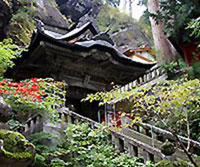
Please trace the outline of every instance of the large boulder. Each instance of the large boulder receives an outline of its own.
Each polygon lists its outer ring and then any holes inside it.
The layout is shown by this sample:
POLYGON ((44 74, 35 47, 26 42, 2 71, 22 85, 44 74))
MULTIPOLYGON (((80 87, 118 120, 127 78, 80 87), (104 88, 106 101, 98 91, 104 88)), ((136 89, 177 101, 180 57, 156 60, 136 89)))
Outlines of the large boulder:
POLYGON ((123 52, 129 49, 137 48, 142 45, 146 44, 150 45, 150 41, 146 34, 142 32, 141 28, 138 26, 136 21, 132 18, 120 12, 119 9, 113 7, 109 5, 103 5, 101 8, 97 18, 98 25, 101 31, 105 31, 108 30, 111 35, 111 37, 116 45, 116 47, 119 51, 123 52))
POLYGON ((143 45, 147 45, 150 46, 150 41, 148 37, 144 34, 136 24, 133 24, 128 27, 124 29, 119 32, 112 34, 112 36, 111 36, 116 45, 117 49, 122 52, 124 52, 129 49, 132 49, 137 48, 143 45))
POLYGON ((63 15, 60 11, 55 1, 42 0, 38 0, 36 4, 36 6, 38 10, 38 15, 37 13, 36 18, 40 19, 41 20, 46 24, 54 26, 58 26, 64 28, 69 28, 71 26, 72 22, 70 18, 66 16, 63 15))
POLYGON ((69 1, 61 0, 56 0, 57 3, 62 14, 63 14, 68 17, 74 22, 78 23, 77 27, 79 27, 88 22, 92 22, 96 29, 98 30, 97 21, 97 17, 100 11, 100 9, 102 5, 101 1, 92 0, 94 1, 88 0, 67 0, 69 1))
POLYGON ((56 0, 56 1, 60 8, 61 12, 67 16, 69 16, 72 20, 76 22, 82 17, 87 14, 91 10, 93 5, 93 1, 89 0, 70 0, 64 1, 66 0, 56 0))
POLYGON ((36 153, 34 145, 33 145, 26 140, 24 136, 17 132, 14 132, 6 130, 0 130, 0 166, 3 167, 26 167, 30 165, 34 161, 36 153))
POLYGON ((12 116, 11 107, 4 101, 3 97, 0 96, 0 122, 5 122, 9 120, 9 118, 10 120, 12 116))

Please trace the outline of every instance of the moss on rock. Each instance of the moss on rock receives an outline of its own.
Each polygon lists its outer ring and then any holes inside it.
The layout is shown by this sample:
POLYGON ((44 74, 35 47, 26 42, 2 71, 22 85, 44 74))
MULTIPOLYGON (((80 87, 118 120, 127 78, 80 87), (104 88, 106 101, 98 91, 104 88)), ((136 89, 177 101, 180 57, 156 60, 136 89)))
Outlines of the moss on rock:
POLYGON ((0 139, 4 141, 3 147, 4 148, 0 150, 0 162, 12 161, 12 160, 17 163, 16 159, 17 160, 26 160, 26 162, 31 161, 35 158, 35 148, 33 144, 29 143, 23 135, 17 132, 10 131, 1 129, 0 132, 0 139))
MULTIPOLYGON (((68 28, 71 26, 72 22, 70 19, 61 14, 55 1, 55 0, 32 1, 22 0, 9 0, 9 5, 11 13, 10 16, 9 20, 9 24, 6 29, 6 38, 12 38, 15 43, 22 46, 28 46, 31 40, 31 37, 33 32, 35 28, 36 22, 35 20, 41 20, 46 24, 54 26, 60 26, 58 27, 68 28)), ((1 25, 1 20, 0 23, 1 25)), ((1 26, 0 29, 1 31, 1 26)))
POLYGON ((156 164, 155 163, 155 167, 189 167, 189 164, 187 162, 183 161, 173 161, 163 160, 161 161, 156 164))

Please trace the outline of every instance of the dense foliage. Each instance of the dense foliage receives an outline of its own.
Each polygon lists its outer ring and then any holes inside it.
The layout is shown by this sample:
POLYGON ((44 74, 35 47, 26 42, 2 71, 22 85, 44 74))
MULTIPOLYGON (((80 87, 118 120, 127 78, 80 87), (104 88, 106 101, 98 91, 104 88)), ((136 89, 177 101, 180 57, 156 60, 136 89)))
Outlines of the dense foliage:
POLYGON ((130 117, 133 117, 132 123, 136 123, 136 119, 142 121, 153 121, 155 125, 158 122, 162 124, 158 125, 166 129, 172 129, 178 133, 182 135, 186 135, 187 137, 191 137, 199 141, 199 131, 198 133, 200 118, 199 114, 200 108, 200 81, 197 79, 192 80, 182 79, 174 81, 162 81, 152 86, 150 84, 149 86, 133 88, 132 90, 128 91, 121 92, 117 91, 117 88, 105 93, 106 92, 99 92, 95 94, 90 94, 82 101, 100 101, 99 105, 103 105, 110 101, 115 100, 122 101, 128 99, 127 106, 123 106, 122 112, 130 113, 130 117))
POLYGON ((3 79, 0 83, 0 94, 9 105, 11 106, 13 113, 22 115, 26 115, 27 113, 36 112, 44 112, 46 111, 51 117, 56 115, 55 109, 64 106, 65 102, 65 84, 62 82, 56 82, 52 79, 49 78, 45 79, 32 78, 32 79, 19 82, 13 82, 10 80, 3 79))
POLYGON ((11 11, 13 14, 10 22, 9 33, 9 37, 13 39, 16 42, 21 45, 28 45, 30 41, 30 38, 35 27, 35 22, 34 17, 38 12, 36 8, 34 6, 34 2, 35 4, 36 0, 26 1, 28 0, 17 0, 15 1, 9 0, 10 8, 11 6, 11 11))
POLYGON ((186 30, 187 24, 198 17, 199 17, 200 13, 199 6, 200 8, 200 2, 197 0, 192 0, 194 1, 188 0, 180 0, 182 1, 176 0, 173 1, 169 0, 163 0, 158 2, 160 2, 160 10, 156 13, 158 14, 151 14, 151 16, 155 18, 158 22, 162 22, 164 26, 164 29, 165 33, 179 40, 181 40, 184 42, 189 40, 191 31, 186 30))
POLYGON ((126 14, 120 13, 119 9, 113 7, 107 4, 106 4, 102 6, 99 14, 97 20, 98 25, 101 31, 105 31, 109 29, 109 32, 110 34, 118 32, 122 29, 124 29, 130 26, 131 24, 132 26, 134 22, 133 18, 127 16, 126 14))
MULTIPOLYGON (((45 112, 53 118, 57 117, 55 109, 59 107, 64 106, 65 102, 65 94, 66 94, 65 90, 66 86, 64 82, 56 82, 52 79, 49 78, 45 79, 34 78, 25 80, 20 82, 15 82, 9 79, 3 78, 3 73, 9 68, 13 68, 14 64, 13 60, 19 57, 23 49, 20 49, 17 45, 13 44, 12 39, 7 39, 0 43, 0 94, 4 99, 12 108, 13 118, 17 117, 20 118, 27 118, 32 113, 41 112, 45 112)), ((20 126, 20 124, 14 120, 14 122, 11 121, 11 127, 20 126)))
POLYGON ((194 30, 193 31, 191 34, 191 36, 200 37, 200 17, 196 18, 198 19, 192 19, 190 23, 189 23, 187 28, 190 29, 194 30))
POLYGON ((145 166, 138 158, 132 157, 125 153, 117 153, 113 146, 108 142, 110 141, 108 133, 100 129, 91 129, 88 124, 79 124, 75 125, 69 125, 67 129, 66 129, 64 133, 64 138, 60 142, 57 148, 53 150, 49 148, 49 152, 41 152, 42 149, 38 150, 40 154, 38 155, 39 159, 36 163, 37 167, 41 166, 41 167, 45 166, 58 167, 68 167, 66 166, 75 167, 81 166, 94 167, 134 167, 153 167, 153 163, 147 162, 145 166))
POLYGON ((12 40, 10 39, 5 39, 4 41, 0 42, 0 77, 2 76, 5 71, 9 68, 13 67, 14 65, 14 64, 13 60, 17 58, 18 57, 20 57, 20 55, 23 49, 20 49, 17 45, 13 44, 12 40))

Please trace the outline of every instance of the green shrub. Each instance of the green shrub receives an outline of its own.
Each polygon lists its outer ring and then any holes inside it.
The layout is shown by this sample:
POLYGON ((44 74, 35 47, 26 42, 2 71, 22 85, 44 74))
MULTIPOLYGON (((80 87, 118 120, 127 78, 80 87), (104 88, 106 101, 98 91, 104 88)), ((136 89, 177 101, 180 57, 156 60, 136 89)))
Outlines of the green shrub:
POLYGON ((9 68, 11 68, 15 65, 14 64, 13 60, 17 58, 18 57, 20 57, 20 55, 23 49, 21 49, 16 45, 12 42, 12 39, 5 39, 4 41, 0 42, 0 77, 2 76, 5 71, 9 68))
MULTIPOLYGON (((122 167, 153 167, 154 165, 148 161, 145 165, 139 161, 139 158, 129 156, 127 153, 118 153, 110 142, 109 134, 101 129, 94 129, 90 128, 89 124, 81 123, 76 125, 70 124, 64 133, 64 136, 60 144, 52 150, 45 153, 40 150, 39 155, 37 155, 36 163, 35 167, 45 166, 52 167, 80 167, 78 166, 85 167, 122 167)), ((36 148, 38 147, 36 143, 36 148)))

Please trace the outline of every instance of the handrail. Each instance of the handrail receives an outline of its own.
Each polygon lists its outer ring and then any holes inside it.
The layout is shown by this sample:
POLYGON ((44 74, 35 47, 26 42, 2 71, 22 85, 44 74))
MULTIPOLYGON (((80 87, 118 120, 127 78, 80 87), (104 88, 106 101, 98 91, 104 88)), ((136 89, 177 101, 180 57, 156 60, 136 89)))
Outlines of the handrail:
MULTIPOLYGON (((159 141, 156 137, 162 134, 164 138, 174 139, 172 134, 169 132, 160 128, 158 128, 149 124, 147 124, 143 123, 143 124, 138 125, 140 130, 132 130, 126 131, 126 129, 122 129, 122 133, 115 131, 111 129, 112 144, 114 144, 116 149, 120 151, 121 152, 125 150, 126 150, 132 155, 136 156, 143 157, 143 158, 145 162, 149 159, 156 162, 162 159, 169 159, 169 157, 167 157, 163 154, 161 152, 160 147, 163 143, 163 141, 159 141), (153 136, 155 137, 148 136, 144 130, 152 130, 153 136), (126 133, 124 132, 128 132, 128 134, 126 133), (153 143, 151 142, 155 142, 155 144, 153 143)), ((67 124, 68 123, 75 123, 79 121, 81 121, 86 122, 90 124, 92 128, 97 128, 101 126, 103 129, 107 129, 109 127, 104 126, 101 124, 91 119, 69 110, 68 108, 63 108, 58 111, 59 113, 59 117, 65 120, 67 124)), ((25 125, 24 134, 27 135, 31 134, 33 132, 38 128, 38 124, 45 126, 44 121, 40 114, 37 114, 27 120, 25 125)), ((180 158, 184 160, 188 160, 184 153, 182 152, 184 151, 179 148, 177 148, 175 154, 171 156, 172 160, 174 158, 180 158)), ((192 140, 189 140, 194 147, 198 149, 200 148, 200 143, 196 141, 192 140)), ((184 137, 180 136, 179 137, 179 138, 182 142, 187 143, 188 139, 184 137)), ((193 157, 197 157, 194 154, 193 157)))
POLYGON ((166 75, 164 70, 160 67, 157 67, 153 69, 148 71, 141 77, 139 77, 139 79, 133 81, 119 88, 119 91, 122 92, 132 89, 134 87, 139 86, 137 85, 142 85, 150 82, 151 81, 156 79, 160 77, 161 76, 165 76, 165 80, 167 77, 167 75, 166 75))
MULTIPOLYGON (((158 79, 159 80, 165 80, 167 79, 167 75, 164 70, 160 67, 157 67, 153 69, 146 72, 143 76, 138 79, 131 82, 123 86, 119 87, 116 91, 119 91, 117 92, 122 93, 126 91, 129 91, 135 87, 140 86, 144 86, 144 88, 147 84, 151 84, 152 85, 156 83, 158 79)), ((118 99, 114 99, 108 102, 107 104, 114 104, 122 100, 119 97, 118 99)))
MULTIPOLYGON (((145 162, 148 158, 149 159, 156 161, 160 160, 161 159, 166 159, 170 158, 168 157, 161 153, 160 147, 163 143, 165 141, 160 141, 155 138, 153 139, 150 137, 146 135, 141 132, 137 132, 133 130, 128 131, 128 133, 132 132, 132 136, 128 134, 124 133, 120 133, 113 130, 111 130, 112 142, 118 150, 122 151, 123 150, 128 150, 128 152, 132 155, 139 156, 143 156, 145 162), (145 143, 143 140, 151 141, 151 142, 155 140, 156 141, 155 145, 153 144, 145 143), (137 135, 140 135, 144 139, 142 140, 138 139, 137 135), (140 153, 134 153, 138 151, 134 151, 135 147, 137 149, 135 150, 140 150, 140 153)), ((64 117, 68 117, 71 121, 69 122, 73 123, 77 121, 75 120, 81 120, 85 122, 90 122, 91 126, 96 128, 100 126, 100 124, 90 119, 73 112, 68 109, 65 108, 62 114, 67 115, 64 117)), ((167 131, 148 124, 141 124, 141 127, 143 127, 147 129, 152 129, 152 133, 155 135, 163 134, 166 138, 170 138, 173 139, 173 135, 169 132, 167 131)), ((187 161, 188 159, 181 148, 178 147, 175 154, 171 156, 172 159, 177 157, 187 161)), ((200 143, 198 142, 193 140, 189 140, 192 144, 194 147, 199 149, 200 143)), ((179 139, 185 143, 188 141, 186 137, 179 136, 179 139)), ((103 125, 103 129, 109 128, 104 126, 103 125)), ((194 159, 197 155, 193 155, 194 159)))
MULTIPOLYGON (((172 133, 168 131, 157 127, 146 123, 141 123, 140 125, 146 129, 150 129, 149 130, 151 129, 154 133, 159 134, 165 135, 166 137, 170 139, 175 140, 175 138, 172 133)), ((178 135, 179 138, 181 142, 186 143, 190 142, 192 145, 200 149, 200 142, 194 141, 196 140, 189 139, 185 137, 178 135)))
MULTIPOLYGON (((122 150, 126 149, 121 147, 124 147, 122 146, 123 144, 119 142, 121 141, 124 143, 125 142, 127 142, 128 148, 126 148, 132 156, 134 151, 132 148, 134 147, 138 147, 144 151, 142 152, 146 152, 146 158, 144 158, 145 163, 149 158, 149 155, 153 156, 154 155, 155 155, 161 158, 166 158, 164 154, 162 154, 160 150, 144 143, 137 140, 126 135, 122 133, 117 132, 113 130, 111 130, 112 142, 118 150, 122 150), (112 141, 115 140, 114 142, 112 141)), ((101 124, 94 121, 93 120, 86 117, 80 115, 65 108, 62 112, 64 113, 61 113, 67 116, 65 117, 71 117, 67 119, 70 123, 74 123, 75 120, 72 119, 76 118, 85 122, 85 121, 90 123, 93 128, 98 128, 101 124)), ((109 127, 103 126, 103 129, 105 129, 109 127)))

